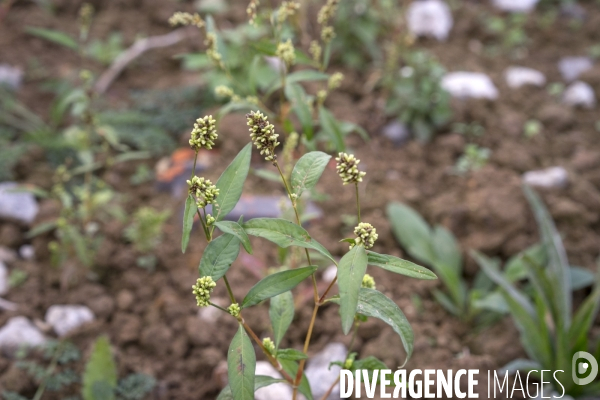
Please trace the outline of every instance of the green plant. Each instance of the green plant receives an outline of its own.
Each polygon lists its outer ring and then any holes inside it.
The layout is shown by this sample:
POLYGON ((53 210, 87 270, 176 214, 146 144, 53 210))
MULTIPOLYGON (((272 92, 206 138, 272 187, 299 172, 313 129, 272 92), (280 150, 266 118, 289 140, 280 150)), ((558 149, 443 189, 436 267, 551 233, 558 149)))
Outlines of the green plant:
POLYGON ((525 13, 515 13, 505 17, 495 16, 484 16, 482 23, 483 27, 489 34, 493 36, 501 48, 507 51, 514 52, 526 47, 529 42, 529 39, 525 30, 525 26, 528 18, 525 13))
POLYGON ((541 133, 543 129, 543 125, 540 121, 533 119, 531 119, 525 122, 523 129, 523 133, 526 138, 531 138, 541 133))
MULTIPOLYGON (((499 270, 496 263, 479 253, 472 253, 484 272, 498 285, 512 317, 519 330, 522 344, 529 359, 514 360, 501 370, 507 372, 541 370, 557 370, 556 377, 562 384, 565 394, 574 397, 582 397, 600 394, 600 383, 596 382, 582 386, 575 384, 571 378, 574 364, 573 357, 579 351, 595 351, 590 347, 589 337, 591 328, 600 304, 600 278, 595 278, 595 287, 574 312, 571 291, 575 288, 573 282, 574 268, 569 265, 560 236, 549 213, 540 199, 532 189, 525 185, 524 191, 532 209, 540 231, 544 254, 547 259, 547 264, 538 262, 534 257, 524 256, 524 270, 531 284, 525 289, 521 289, 499 270)), ((553 387, 557 392, 562 388, 553 387)), ((600 355, 597 348, 596 357, 600 355)))
POLYGON ((452 115, 449 95, 441 86, 441 80, 446 70, 430 55, 423 51, 403 51, 395 62, 388 60, 394 67, 386 72, 380 84, 388 91, 386 109, 387 115, 396 117, 407 126, 419 140, 426 142, 432 139, 437 130, 444 126, 450 119, 452 115), (402 68, 396 67, 401 62, 402 68))
POLYGON ((127 240, 133 243, 135 249, 142 254, 137 261, 139 265, 149 269, 154 269, 156 262, 156 258, 151 254, 146 254, 151 252, 160 241, 162 237, 163 227, 164 224, 171 214, 170 210, 159 211, 149 207, 141 207, 135 212, 132 223, 125 229, 124 234, 127 240))
POLYGON ((452 130, 464 136, 469 138, 473 138, 480 137, 484 135, 486 131, 483 126, 476 122, 469 123, 465 123, 457 122, 452 125, 452 130))
POLYGON ((478 145, 471 143, 465 145, 464 153, 457 161, 455 168, 456 173, 461 175, 465 174, 469 172, 476 171, 480 169, 486 165, 491 153, 490 149, 479 147, 478 145))
MULTIPOLYGON (((413 332, 403 313, 394 302, 375 289, 375 282, 366 272, 368 264, 407 276, 422 279, 435 279, 436 275, 427 269, 405 260, 371 251, 378 236, 373 225, 361 221, 358 185, 366 174, 358 168, 360 161, 345 152, 338 155, 336 169, 344 185, 355 186, 358 225, 354 229, 355 237, 342 240, 350 244, 350 250, 338 261, 301 226, 298 204, 303 194, 315 186, 331 157, 323 152, 311 151, 303 155, 296 163, 291 172, 291 178, 287 179, 279 163, 276 150, 280 143, 275 128, 263 113, 251 110, 247 117, 251 140, 264 159, 273 165, 280 178, 293 210, 293 222, 280 218, 255 218, 245 222, 242 216, 237 222, 224 220, 240 198, 250 165, 252 143, 248 143, 238 154, 215 183, 195 175, 195 164, 188 184, 189 193, 185 203, 182 239, 182 252, 186 251, 195 215, 199 220, 202 233, 208 243, 200 262, 198 279, 192 289, 199 307, 213 306, 239 321, 239 328, 230 345, 228 353, 228 367, 229 385, 220 396, 231 396, 236 400, 253 399, 255 388, 282 381, 278 379, 255 376, 255 356, 252 340, 261 349, 269 361, 280 373, 284 381, 292 386, 294 400, 299 392, 309 399, 313 398, 308 382, 303 374, 313 330, 320 307, 327 302, 339 303, 342 329, 345 334, 356 331, 362 320, 369 316, 379 318, 391 326, 400 336, 408 360, 413 350, 413 332), (298 266, 272 273, 255 284, 241 301, 236 297, 227 277, 231 265, 237 259, 241 245, 247 253, 253 253, 249 236, 263 238, 284 249, 291 247, 304 250, 305 260, 298 266), (303 349, 281 349, 280 344, 293 319, 295 311, 292 290, 309 277, 314 293, 314 306, 303 349), (269 315, 274 337, 260 340, 242 314, 246 309, 270 299, 269 315), (319 292, 315 273, 318 267, 313 263, 316 253, 338 266, 338 273, 323 294, 319 292), (223 281, 232 303, 226 308, 212 303, 210 296, 217 283, 223 281), (331 297, 330 292, 337 281, 340 295, 331 297), (222 234, 215 237, 217 227, 222 234)), ((212 148, 217 138, 216 121, 210 116, 197 119, 191 134, 190 145, 197 155, 200 148, 212 148)), ((354 363, 366 362, 349 357, 341 361, 349 370, 354 363)))

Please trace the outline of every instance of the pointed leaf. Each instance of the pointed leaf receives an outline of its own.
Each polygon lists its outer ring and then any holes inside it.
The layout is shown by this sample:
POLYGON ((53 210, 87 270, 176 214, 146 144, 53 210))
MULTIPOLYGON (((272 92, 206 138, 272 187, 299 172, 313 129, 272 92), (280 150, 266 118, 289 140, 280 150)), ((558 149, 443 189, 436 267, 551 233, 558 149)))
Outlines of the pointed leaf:
POLYGON ((218 221, 223 220, 230 211, 235 207, 241 196, 245 180, 249 171, 252 147, 252 143, 248 143, 238 154, 222 174, 216 184, 216 186, 219 190, 219 194, 216 199, 216 203, 213 206, 213 217, 218 221))
MULTIPOLYGON (((255 375, 255 385, 254 389, 255 391, 263 387, 278 383, 284 383, 287 382, 283 379, 279 379, 273 378, 269 376, 259 375, 255 375)), ((233 395, 231 392, 231 389, 228 384, 220 393, 217 398, 217 400, 234 400, 233 395)))
POLYGON ((182 253, 185 253, 188 245, 191 232, 193 225, 194 216, 197 210, 197 206, 192 195, 188 195, 185 204, 184 214, 183 221, 182 246, 182 253))
POLYGON ((77 41, 66 33, 54 30, 42 28, 32 27, 26 27, 26 32, 30 34, 71 49, 73 50, 77 50, 79 46, 78 47, 77 41))
POLYGON ((314 151, 306 154, 299 159, 294 168, 291 175, 291 189, 293 193, 300 197, 305 190, 308 190, 314 187, 321 176, 331 157, 330 155, 319 151, 314 151))
MULTIPOLYGON (((294 361, 283 359, 279 361, 282 366, 283 370, 288 373, 292 377, 296 377, 298 370, 298 362, 294 361)), ((303 372, 301 381, 298 390, 301 394, 305 396, 309 400, 314 400, 310 386, 309 382, 304 373, 303 372)))
POLYGON ((368 264, 376 266, 395 273, 419 279, 430 280, 437 279, 437 277, 431 270, 408 261, 390 255, 380 254, 370 251, 368 253, 368 264))
POLYGON ((303 280, 314 273, 318 268, 314 266, 310 266, 280 272, 270 275, 260 281, 252 287, 244 299, 241 304, 241 308, 248 307, 259 303, 264 300, 268 299, 292 289, 296 286, 303 280))
POLYGON ((107 337, 101 336, 94 344, 91 356, 86 364, 83 379, 82 395, 85 400, 95 400, 95 392, 94 388, 105 387, 111 389, 112 395, 107 398, 114 399, 114 390, 117 386, 117 371, 110 347, 107 337))
POLYGON ((343 133, 339 123, 331 113, 331 112, 322 106, 319 106, 319 120, 321 129, 326 136, 329 137, 330 142, 333 144, 336 150, 341 152, 345 151, 345 145, 343 133))
POLYGON ((223 233, 227 233, 231 234, 235 236, 239 239, 247 253, 252 254, 252 248, 248 237, 241 225, 235 222, 231 221, 221 221, 214 223, 223 233))
POLYGON ((366 252, 364 246, 354 246, 340 261, 338 269, 338 283, 340 298, 340 314, 342 321, 342 327, 344 334, 348 334, 352 327, 357 309, 359 291, 366 271, 368 261, 366 252))
POLYGON ((239 252, 239 239, 233 235, 227 233, 210 242, 203 253, 199 267, 199 274, 201 277, 210 276, 215 282, 223 276, 228 270, 233 262, 237 259, 239 252))
POLYGON ((227 360, 228 364, 228 372, 229 384, 234 400, 254 400, 255 380, 256 357, 252 343, 242 325, 240 324, 238 330, 229 347, 227 360))
POLYGON ((272 324, 274 340, 276 348, 278 348, 281 340, 284 336, 293 320, 294 316, 294 300, 291 292, 287 291, 271 298, 270 302, 269 315, 272 324))
POLYGON ((276 358, 278 359, 282 359, 296 361, 303 359, 307 359, 309 357, 301 351, 294 349, 289 348, 291 349, 279 349, 277 352, 276 358))
POLYGON ((291 246, 296 246, 316 250, 331 260, 335 263, 335 261, 329 252, 321 245, 310 237, 307 231, 298 225, 284 219, 276 218, 256 218, 246 222, 243 226, 245 231, 249 235, 261 237, 270 241, 283 248, 291 246))
POLYGON ((391 224, 393 233, 404 249, 413 257, 427 264, 432 265, 435 260, 435 255, 432 246, 432 235, 430 227, 422 217, 415 211, 411 208, 401 203, 393 202, 387 205, 387 214, 391 224))

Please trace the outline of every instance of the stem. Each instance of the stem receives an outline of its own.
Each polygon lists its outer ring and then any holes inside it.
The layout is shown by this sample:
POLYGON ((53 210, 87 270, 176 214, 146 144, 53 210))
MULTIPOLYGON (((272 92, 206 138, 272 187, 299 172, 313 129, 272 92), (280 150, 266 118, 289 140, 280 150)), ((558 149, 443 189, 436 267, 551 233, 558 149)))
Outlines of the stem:
POLYGON ((338 376, 337 378, 332 384, 328 390, 321 398, 321 400, 327 400, 327 399, 335 387, 336 384, 340 381, 340 377, 338 376))
POLYGON ((229 314, 229 311, 226 309, 214 303, 210 302, 209 303, 210 305, 229 314))
POLYGON ((361 221, 360 203, 359 196, 359 192, 358 183, 355 183, 356 202, 357 209, 357 213, 358 223, 362 222, 361 221))
POLYGON ((228 293, 232 303, 237 303, 234 296, 230 285, 226 276, 224 274, 223 278, 224 282, 225 282, 228 293))
POLYGON ((322 296, 320 297, 319 302, 320 305, 323 304, 324 300, 326 296, 332 288, 335 283, 337 280, 337 275, 336 275, 322 296))

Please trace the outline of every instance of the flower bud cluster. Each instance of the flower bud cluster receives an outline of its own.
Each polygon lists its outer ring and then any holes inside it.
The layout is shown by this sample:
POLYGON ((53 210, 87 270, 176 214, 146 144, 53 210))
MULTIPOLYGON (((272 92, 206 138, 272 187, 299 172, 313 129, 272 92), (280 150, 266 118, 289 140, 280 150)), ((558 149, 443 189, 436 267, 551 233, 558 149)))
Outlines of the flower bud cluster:
POLYGON ((191 148, 196 151, 202 148, 212 149, 214 142, 218 136, 216 129, 216 122, 211 115, 200 118, 197 119, 194 125, 189 142, 191 148))
POLYGON ((214 203, 216 198, 219 193, 219 189, 217 189, 215 185, 213 185, 211 181, 202 177, 193 176, 192 180, 187 180, 188 187, 189 189, 189 193, 196 197, 196 203, 198 208, 202 208, 206 207, 206 205, 214 203))
POLYGON ((265 160, 275 162, 277 157, 274 151, 275 147, 281 143, 277 141, 279 135, 274 133, 274 126, 268 122, 267 117, 260 112, 251 111, 250 113, 246 115, 247 119, 247 124, 250 128, 250 135, 253 142, 255 144, 261 155, 266 155, 265 160))
POLYGON ((360 171, 358 169, 358 164, 361 162, 352 155, 346 153, 340 152, 336 160, 337 161, 336 170, 338 174, 341 178, 344 185, 353 183, 357 183, 362 182, 362 178, 366 175, 366 172, 360 171))
MULTIPOLYGON (((367 249, 372 248, 374 244, 378 237, 376 230, 371 224, 367 223, 362 223, 355 227, 354 232, 357 237, 355 240, 355 245, 363 245, 367 249)), ((353 246, 349 246, 352 248, 353 246)))
POLYGON ((196 285, 192 285, 193 293, 195 295, 198 307, 207 307, 210 303, 210 295, 216 285, 211 276, 205 276, 197 279, 196 285))

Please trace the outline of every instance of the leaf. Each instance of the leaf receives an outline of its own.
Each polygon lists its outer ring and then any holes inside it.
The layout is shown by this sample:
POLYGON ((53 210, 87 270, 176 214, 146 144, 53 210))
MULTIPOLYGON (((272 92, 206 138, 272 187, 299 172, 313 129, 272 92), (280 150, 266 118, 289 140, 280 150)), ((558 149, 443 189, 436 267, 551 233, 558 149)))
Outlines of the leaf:
POLYGON ((593 284, 595 280, 595 275, 590 271, 584 268, 575 266, 571 266, 569 269, 571 286, 572 291, 578 290, 589 286, 593 284))
POLYGON ((433 249, 435 254, 436 264, 442 263, 453 270, 456 274, 460 274, 462 270, 462 256, 460 248, 453 234, 445 228, 441 226, 436 226, 433 231, 431 236, 433 249))
MULTIPOLYGON (((263 387, 278 383, 284 383, 287 382, 283 379, 279 379, 273 378, 269 376, 259 375, 255 375, 255 385, 254 389, 255 391, 263 387)), ((231 389, 228 384, 219 394, 216 400, 234 400, 233 396, 231 392, 231 389)))
POLYGON ((59 31, 41 28, 31 27, 26 27, 26 32, 30 34, 71 49, 76 51, 78 48, 78 44, 76 40, 67 34, 59 31))
POLYGON ((573 318, 573 320, 568 333, 570 344, 576 350, 580 350, 587 351, 587 347, 583 346, 586 342, 588 334, 598 311, 600 304, 600 281, 598 281, 595 286, 592 292, 579 307, 573 318))
POLYGON ((269 315, 272 325, 275 345, 278 349, 281 340, 284 336, 292 322, 294 317, 294 300, 291 292, 287 291, 271 298, 270 302, 269 315))
POLYGON ((221 221, 213 224, 218 227, 223 233, 227 233, 231 234, 235 236, 239 239, 247 253, 252 254, 252 248, 248 237, 242 226, 235 222, 231 221, 221 221))
POLYGON ((228 364, 228 371, 229 385, 234 400, 254 400, 255 380, 256 356, 251 342, 243 326, 240 324, 238 330, 229 347, 227 360, 228 364))
POLYGON ((305 190, 309 190, 315 186, 322 174, 332 156, 319 151, 312 151, 301 157, 296 164, 291 174, 291 189, 293 193, 300 197, 305 190))
POLYGON ((111 396, 104 398, 114 399, 114 391, 117 386, 117 371, 115 363, 111 353, 110 344, 106 336, 101 336, 94 344, 92 352, 88 361, 85 367, 85 371, 83 377, 82 395, 85 400, 96 400, 94 387, 98 389, 99 385, 105 386, 111 389, 111 396))
MULTIPOLYGON (((296 377, 298 370, 298 365, 296 361, 281 359, 283 360, 279 360, 279 361, 283 369, 286 373, 292 377, 296 377)), ((303 395, 309 400, 314 400, 310 386, 310 385, 304 373, 303 372, 302 377, 300 384, 298 388, 299 392, 303 395)))
POLYGON ((238 258, 240 241, 233 235, 226 233, 209 243, 202 256, 199 266, 199 274, 201 277, 210 276, 215 282, 223 276, 228 270, 233 262, 238 258))
POLYGON ((257 218, 247 221, 243 226, 247 234, 250 235, 264 238, 274 243, 283 248, 291 246, 297 246, 315 250, 319 252, 335 263, 335 261, 329 252, 320 244, 311 238, 309 234, 300 226, 284 219, 278 218, 257 218))
POLYGON ((431 270, 413 263, 390 255, 380 254, 370 251, 367 253, 368 259, 368 264, 376 266, 395 273, 419 279, 430 280, 437 279, 437 277, 431 270))
POLYGON ((253 286, 243 300, 240 307, 245 308, 259 303, 264 300, 268 299, 292 289, 298 285, 303 280, 314 273, 318 268, 314 266, 309 266, 275 273, 266 277, 253 286))
POLYGON ((435 258, 431 243, 432 241, 432 235, 430 227, 420 215, 411 208, 401 203, 393 202, 387 205, 387 214, 392 226, 392 230, 396 238, 407 252, 413 257, 430 265, 434 262, 435 258))
MULTIPOLYGON (((407 355, 404 363, 399 368, 403 367, 412 355, 413 350, 414 334, 410 324, 403 313, 397 305, 390 299, 377 290, 365 288, 361 288, 359 292, 357 309, 357 313, 363 315, 377 318, 381 320, 392 327, 392 328, 400 337, 407 355)), ((329 300, 340 305, 340 298, 333 298, 329 300)))
MULTIPOLYGON (((351 370, 353 371, 360 370, 367 370, 369 378, 372 382, 373 376, 373 372, 376 370, 383 370, 388 369, 385 363, 373 356, 369 356, 363 359, 357 360, 353 362, 351 370)), ((381 375, 378 375, 377 383, 381 381, 381 375)), ((360 378, 362 381, 363 376, 361 372, 360 378)))
POLYGON ((185 253, 188 245, 191 232, 193 225, 194 216, 197 210, 197 206, 192 195, 190 193, 186 200, 185 205, 183 221, 182 246, 182 253, 185 253))
MULTIPOLYGON (((329 79, 329 75, 325 73, 313 70, 306 69, 292 73, 286 76, 285 82, 287 86, 294 83, 312 81, 325 80, 329 79)), ((266 94, 267 97, 277 90, 281 89, 282 85, 281 79, 278 79, 269 89, 266 94)))
POLYGON ((352 327, 357 309, 359 291, 366 271, 368 261, 366 252, 364 246, 354 246, 349 252, 344 255, 340 261, 338 268, 338 283, 340 299, 340 314, 342 321, 342 327, 344 334, 348 334, 352 327))
POLYGON ((319 110, 319 119, 321 128, 324 134, 329 137, 330 142, 334 145, 335 149, 339 152, 345 151, 345 146, 343 133, 338 121, 335 118, 327 109, 320 105, 319 110))
POLYGON ((43 234, 52 230, 56 228, 57 224, 57 223, 58 222, 56 220, 45 222, 39 224, 35 226, 30 230, 26 233, 26 238, 30 239, 41 234, 43 234))
POLYGON ((292 108, 302 126, 303 132, 306 137, 309 141, 313 139, 314 131, 312 112, 307 103, 306 94, 303 88, 298 84, 286 84, 286 97, 294 103, 292 108))
POLYGON ((277 352, 276 358, 278 359, 282 359, 296 361, 303 359, 307 359, 308 357, 307 355, 300 351, 295 349, 279 349, 277 352))
POLYGON ((223 220, 226 216, 235 206, 241 197, 243 186, 249 171, 252 147, 252 143, 248 143, 238 154, 222 174, 216 184, 217 189, 219 189, 219 194, 216 199, 216 203, 213 206, 213 217, 218 221, 223 220))

